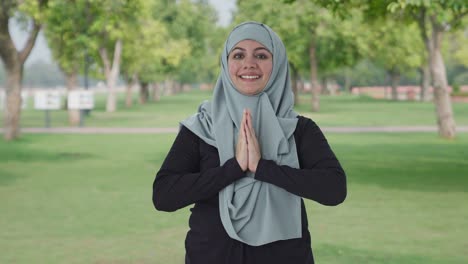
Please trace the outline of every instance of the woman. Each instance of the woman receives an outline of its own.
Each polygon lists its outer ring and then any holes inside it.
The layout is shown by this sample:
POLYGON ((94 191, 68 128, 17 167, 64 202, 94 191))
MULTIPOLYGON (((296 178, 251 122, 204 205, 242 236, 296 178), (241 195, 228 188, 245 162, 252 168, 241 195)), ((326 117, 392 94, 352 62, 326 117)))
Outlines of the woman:
POLYGON ((153 184, 153 202, 157 210, 173 211, 195 203, 189 221, 190 230, 186 238, 186 263, 196 264, 201 263, 314 263, 312 253, 306 213, 302 197, 314 200, 325 205, 336 205, 344 201, 346 194, 346 178, 344 172, 321 131, 312 120, 298 115, 293 110, 293 98, 288 70, 288 63, 285 48, 279 37, 266 25, 254 22, 246 22, 235 27, 226 40, 221 59, 221 72, 215 87, 211 102, 203 102, 195 115, 181 122, 181 128, 153 184))

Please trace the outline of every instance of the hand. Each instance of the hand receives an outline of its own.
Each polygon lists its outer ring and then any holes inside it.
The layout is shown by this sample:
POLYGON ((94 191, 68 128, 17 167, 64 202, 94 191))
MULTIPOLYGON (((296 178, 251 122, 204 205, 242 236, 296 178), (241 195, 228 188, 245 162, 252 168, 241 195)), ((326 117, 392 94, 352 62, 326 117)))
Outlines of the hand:
POLYGON ((248 149, 247 140, 246 129, 247 113, 245 109, 244 111, 240 127, 238 134, 238 140, 236 148, 236 159, 239 165, 244 173, 248 168, 248 149))
POLYGON ((248 109, 244 111, 244 115, 246 115, 246 121, 244 125, 245 127, 245 133, 247 141, 248 164, 248 170, 255 173, 259 162, 261 158, 261 152, 257 137, 256 136, 254 128, 252 124, 252 119, 250 109, 249 111, 248 109))

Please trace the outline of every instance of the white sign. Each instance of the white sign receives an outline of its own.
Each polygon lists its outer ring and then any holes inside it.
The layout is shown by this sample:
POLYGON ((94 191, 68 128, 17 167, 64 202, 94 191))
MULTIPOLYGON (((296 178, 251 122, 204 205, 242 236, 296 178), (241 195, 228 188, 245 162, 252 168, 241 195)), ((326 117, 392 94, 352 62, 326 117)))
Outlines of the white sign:
POLYGON ((34 107, 35 109, 44 110, 59 110, 61 107, 61 97, 59 92, 57 91, 36 91, 34 97, 34 107))
POLYGON ((21 91, 21 103, 22 101, 21 107, 22 109, 26 109, 28 104, 28 93, 25 91, 21 91))
POLYGON ((6 104, 5 103, 6 98, 5 97, 5 93, 4 91, 0 91, 0 110, 3 110, 6 104))
POLYGON ((71 109, 93 109, 94 107, 94 97, 92 91, 84 90, 78 90, 74 91, 70 91, 68 94, 68 108, 71 109))
MULTIPOLYGON (((4 110, 6 107, 6 94, 4 91, 0 91, 0 110, 4 110)), ((26 109, 27 105, 27 100, 28 98, 27 93, 26 91, 22 91, 21 94, 21 98, 22 102, 21 107, 22 109, 26 109)))

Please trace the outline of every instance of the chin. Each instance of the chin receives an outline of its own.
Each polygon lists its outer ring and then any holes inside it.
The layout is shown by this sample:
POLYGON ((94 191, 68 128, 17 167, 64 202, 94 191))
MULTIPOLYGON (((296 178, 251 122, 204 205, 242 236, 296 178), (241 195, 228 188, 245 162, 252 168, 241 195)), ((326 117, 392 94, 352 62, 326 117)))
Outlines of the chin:
POLYGON ((262 90, 257 87, 244 87, 240 89, 238 89, 242 94, 249 95, 253 95, 257 94, 262 90))
POLYGON ((245 90, 239 90, 242 94, 247 95, 254 95, 258 93, 258 91, 256 90, 247 90, 243 89, 245 90))

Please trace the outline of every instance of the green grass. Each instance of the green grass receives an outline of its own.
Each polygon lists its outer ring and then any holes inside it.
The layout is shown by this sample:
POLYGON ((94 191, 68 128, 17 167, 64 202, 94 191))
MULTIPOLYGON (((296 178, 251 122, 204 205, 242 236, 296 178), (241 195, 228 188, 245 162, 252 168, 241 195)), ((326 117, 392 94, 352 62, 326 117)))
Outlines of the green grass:
MULTIPOLYGON (((173 213, 156 212, 151 202, 151 187, 155 174, 174 138, 175 134, 143 135, 25 135, 17 142, 0 142, 0 263, 184 263, 184 240, 188 227, 188 207, 173 213)), ((467 263, 468 209, 468 134, 461 134, 453 141, 440 140, 435 133, 361 134, 331 134, 326 135, 348 175, 348 199, 339 207, 325 207, 310 201, 306 202, 316 262, 330 264, 347 263, 439 263, 444 264, 467 263)))
MULTIPOLYGON (((433 103, 427 102, 412 102, 380 100, 352 95, 330 96, 321 96, 321 111, 316 113, 310 111, 310 95, 301 95, 299 102, 295 109, 301 114, 310 117, 323 126, 393 126, 402 125, 436 125, 435 111, 433 103)), ((135 104, 130 110, 124 107, 124 94, 119 94, 118 111, 114 113, 105 113, 105 95, 96 93, 96 107, 85 120, 85 126, 94 127, 174 127, 178 126, 178 122, 193 114, 201 102, 211 98, 211 92, 204 92, 195 90, 189 93, 185 93, 169 96, 163 96, 159 102, 152 102, 145 105, 135 104)), ((45 112, 32 109, 32 102, 30 102, 29 107, 21 113, 21 127, 44 127, 45 112)), ((466 103, 454 103, 453 108, 457 125, 468 125, 468 107, 466 103)), ((67 126, 67 114, 65 110, 51 111, 51 127, 57 127, 67 126)))
MULTIPOLYGON (((436 125, 435 105, 431 102, 392 101, 391 100, 375 99, 369 97, 352 95, 330 96, 321 96, 320 111, 315 113, 310 111, 311 108, 310 103, 311 99, 309 95, 305 95, 300 97, 300 101, 296 109, 298 112, 315 120, 318 124, 326 126, 391 126, 414 125, 436 125)), ((458 125, 468 125, 468 103, 453 103, 454 118, 458 125)))

